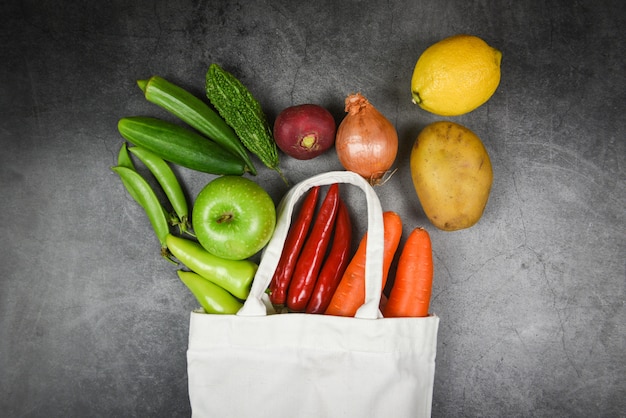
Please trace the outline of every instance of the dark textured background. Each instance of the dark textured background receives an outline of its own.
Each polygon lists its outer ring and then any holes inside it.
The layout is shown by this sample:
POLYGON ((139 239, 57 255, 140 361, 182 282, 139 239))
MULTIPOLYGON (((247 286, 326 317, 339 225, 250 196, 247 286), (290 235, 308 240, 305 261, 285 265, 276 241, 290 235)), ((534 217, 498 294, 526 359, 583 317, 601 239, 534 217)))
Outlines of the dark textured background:
MULTIPOLYGON (((197 304, 178 280, 173 266, 158 257, 158 244, 144 215, 110 170, 122 141, 115 127, 119 117, 137 114, 168 117, 143 99, 134 81, 158 73, 203 97, 203 77, 210 63, 217 62, 240 78, 259 99, 271 120, 288 105, 310 102, 326 105, 340 122, 344 96, 359 90, 396 125, 402 143, 395 176, 378 190, 385 210, 396 210, 405 222, 405 236, 413 226, 425 225, 432 234, 436 266, 432 310, 441 317, 433 407, 435 417, 468 416, 626 416, 626 310, 624 306, 626 274, 626 174, 625 77, 626 9, 624 1, 338 1, 162 1, 62 2, 5 0, 0 7, 0 325, 0 412, 9 417, 124 416, 189 416, 185 358, 189 313, 197 304), (426 46, 460 31, 478 35, 503 52, 501 85, 488 103, 472 113, 451 119, 473 129, 483 140, 491 156, 496 180, 483 220, 471 229, 448 234, 434 229, 424 217, 411 184, 407 155, 418 132, 428 123, 441 119, 411 105, 409 87, 414 63, 426 46)), ((304 164, 283 156, 282 168, 293 182, 323 171, 341 168, 333 151, 304 164)), ((261 168, 257 180, 278 201, 287 189, 275 173, 261 168)), ((212 176, 179 169, 191 198, 212 176)))

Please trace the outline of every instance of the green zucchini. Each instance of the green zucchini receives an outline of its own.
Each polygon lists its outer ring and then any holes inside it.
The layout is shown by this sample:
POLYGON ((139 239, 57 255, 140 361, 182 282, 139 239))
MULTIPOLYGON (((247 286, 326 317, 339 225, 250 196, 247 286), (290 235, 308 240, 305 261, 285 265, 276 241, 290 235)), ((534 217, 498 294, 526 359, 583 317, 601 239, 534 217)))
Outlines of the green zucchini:
POLYGON ((243 160, 251 174, 256 175, 256 170, 246 149, 232 128, 215 112, 204 102, 186 90, 158 76, 153 76, 147 80, 138 80, 137 84, 144 93, 146 99, 168 111, 179 118, 193 128, 243 160))
POLYGON ((234 130, 246 148, 255 155, 268 167, 278 172, 285 181, 287 181, 279 168, 279 160, 277 146, 265 114, 262 109, 260 104, 240 81, 230 73, 224 70, 217 64, 212 63, 209 68, 206 75, 206 93, 211 103, 218 111, 221 116, 234 130))
POLYGON ((245 165, 241 159, 226 150, 214 142, 191 130, 167 121, 150 117, 135 116, 120 119, 118 123, 118 130, 125 139, 137 146, 144 147, 166 160, 181 166, 198 171, 219 175, 242 175, 245 171, 245 165))

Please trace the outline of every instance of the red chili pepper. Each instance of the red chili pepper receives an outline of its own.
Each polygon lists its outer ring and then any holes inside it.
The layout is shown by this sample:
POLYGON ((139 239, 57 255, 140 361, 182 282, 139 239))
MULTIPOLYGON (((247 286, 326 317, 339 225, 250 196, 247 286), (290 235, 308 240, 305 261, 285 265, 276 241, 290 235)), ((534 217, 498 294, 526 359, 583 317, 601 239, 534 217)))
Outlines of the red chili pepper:
POLYGON ((324 262, 317 280, 312 294, 306 308, 306 313, 316 314, 320 314, 325 312, 350 260, 350 255, 352 239, 352 224, 348 210, 344 202, 339 199, 339 204, 337 216, 335 223, 333 238, 333 242, 328 256, 324 262))
POLYGON ((287 307, 293 311, 304 311, 311 295, 325 256, 331 238, 338 207, 339 197, 338 183, 335 183, 330 186, 326 196, 321 206, 310 235, 307 239, 303 248, 295 269, 288 292, 287 299, 287 307))
POLYGON ((316 186, 311 188, 303 202, 298 216, 290 229, 286 239, 282 254, 269 287, 269 297, 271 302, 276 306, 284 305, 287 296, 287 292, 297 260, 299 256, 314 216, 320 187, 316 186))

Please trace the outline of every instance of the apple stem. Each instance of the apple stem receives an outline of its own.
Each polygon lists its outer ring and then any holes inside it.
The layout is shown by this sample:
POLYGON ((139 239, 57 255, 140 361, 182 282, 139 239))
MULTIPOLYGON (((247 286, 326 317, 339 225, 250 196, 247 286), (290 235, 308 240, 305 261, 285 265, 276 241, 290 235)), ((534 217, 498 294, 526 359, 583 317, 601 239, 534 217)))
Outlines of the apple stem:
POLYGON ((225 214, 224 214, 219 218, 217 219, 217 223, 219 224, 227 222, 229 222, 233 219, 233 215, 229 213, 225 214))

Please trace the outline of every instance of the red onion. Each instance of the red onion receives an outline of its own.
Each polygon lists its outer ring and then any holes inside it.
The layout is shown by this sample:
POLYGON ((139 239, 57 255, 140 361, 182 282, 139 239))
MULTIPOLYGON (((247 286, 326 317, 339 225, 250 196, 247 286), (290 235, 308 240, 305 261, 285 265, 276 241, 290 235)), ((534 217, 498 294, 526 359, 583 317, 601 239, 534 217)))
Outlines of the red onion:
POLYGON ((318 105, 312 104, 302 104, 284 109, 278 116, 274 124, 274 138, 279 148, 286 154, 301 160, 307 160, 318 156, 333 146, 335 140, 336 126, 335 120, 328 110, 318 105))

